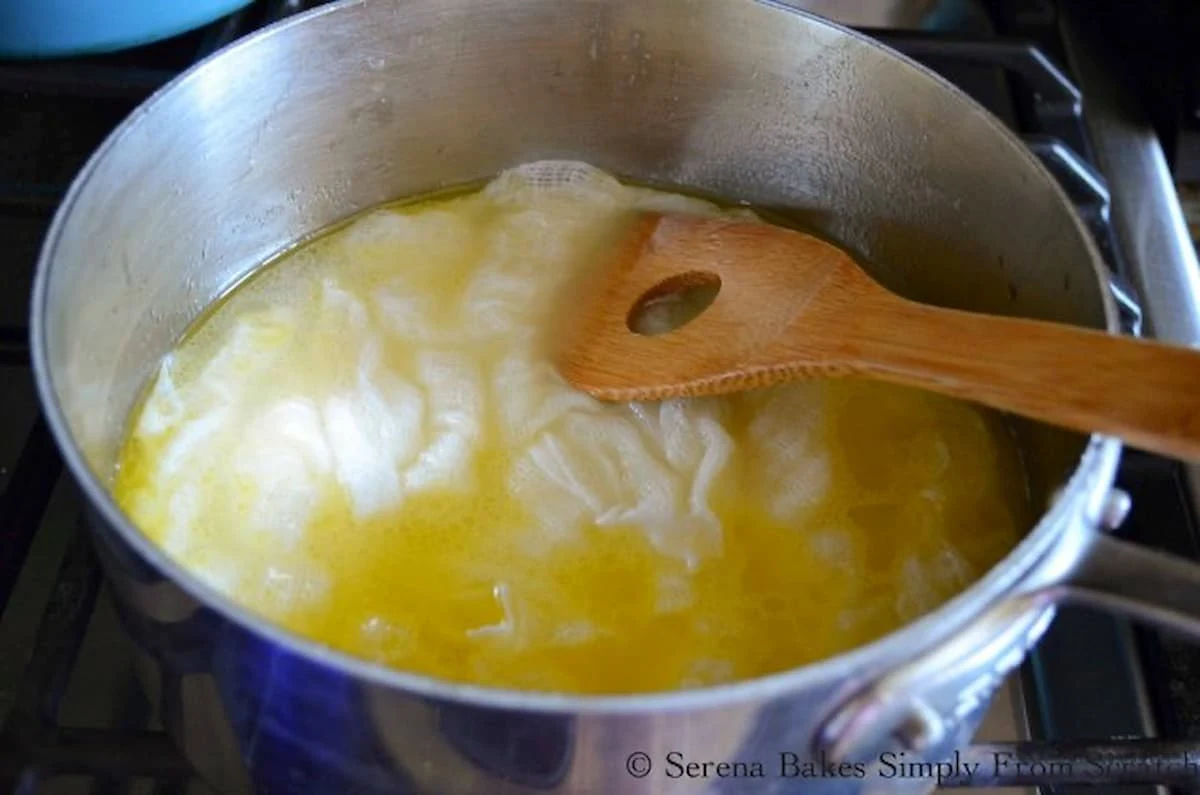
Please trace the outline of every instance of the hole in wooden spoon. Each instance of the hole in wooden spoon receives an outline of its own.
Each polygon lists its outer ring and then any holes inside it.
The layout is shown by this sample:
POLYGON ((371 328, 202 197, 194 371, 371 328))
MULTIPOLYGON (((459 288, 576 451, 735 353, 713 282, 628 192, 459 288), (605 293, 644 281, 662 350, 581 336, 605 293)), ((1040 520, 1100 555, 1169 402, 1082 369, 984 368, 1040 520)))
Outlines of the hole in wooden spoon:
POLYGON ((647 336, 667 333, 682 327, 703 313, 715 300, 721 288, 721 280, 717 274, 703 271, 692 271, 670 277, 650 288, 635 303, 627 318, 627 326, 631 332, 647 336))

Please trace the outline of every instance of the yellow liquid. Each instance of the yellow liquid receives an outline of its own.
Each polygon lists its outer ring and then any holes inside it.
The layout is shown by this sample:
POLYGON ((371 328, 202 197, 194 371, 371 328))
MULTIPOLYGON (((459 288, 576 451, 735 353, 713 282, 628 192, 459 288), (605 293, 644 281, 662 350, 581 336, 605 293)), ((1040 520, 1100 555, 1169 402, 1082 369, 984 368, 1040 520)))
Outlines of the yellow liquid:
POLYGON ((697 199, 627 186, 582 165, 538 164, 508 172, 474 194, 376 210, 286 256, 230 295, 166 360, 132 422, 115 481, 118 501, 145 533, 216 588, 284 627, 350 653, 444 679, 541 691, 623 693, 704 686, 783 670, 851 649, 929 611, 976 579, 1010 549, 1031 518, 1017 449, 1000 419, 980 409, 917 391, 854 381, 817 381, 719 399, 622 406, 600 404, 567 388, 547 362, 554 320, 589 255, 616 235, 631 209, 652 208, 711 214, 729 212, 697 199))

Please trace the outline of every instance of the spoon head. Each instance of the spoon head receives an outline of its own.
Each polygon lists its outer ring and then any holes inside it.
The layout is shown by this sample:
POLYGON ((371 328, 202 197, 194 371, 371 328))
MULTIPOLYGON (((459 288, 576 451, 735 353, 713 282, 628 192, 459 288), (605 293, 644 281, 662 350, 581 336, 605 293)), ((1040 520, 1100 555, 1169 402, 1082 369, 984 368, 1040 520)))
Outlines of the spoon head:
POLYGON ((639 215, 599 269, 596 280, 571 312, 561 336, 556 365, 565 379, 575 387, 602 400, 659 400, 674 397, 710 395, 754 388, 805 375, 826 374, 838 369, 836 329, 831 328, 849 299, 873 284, 845 252, 806 233, 751 221, 672 215, 639 215))

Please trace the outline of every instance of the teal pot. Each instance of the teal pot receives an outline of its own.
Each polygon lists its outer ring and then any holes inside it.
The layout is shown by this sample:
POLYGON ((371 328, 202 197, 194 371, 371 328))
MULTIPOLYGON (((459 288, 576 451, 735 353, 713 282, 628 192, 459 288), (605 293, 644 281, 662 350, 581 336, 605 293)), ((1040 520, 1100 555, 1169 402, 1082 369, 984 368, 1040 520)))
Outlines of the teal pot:
POLYGON ((198 28, 250 4, 251 0, 0 0, 0 57, 52 57, 109 52, 151 43, 198 28))

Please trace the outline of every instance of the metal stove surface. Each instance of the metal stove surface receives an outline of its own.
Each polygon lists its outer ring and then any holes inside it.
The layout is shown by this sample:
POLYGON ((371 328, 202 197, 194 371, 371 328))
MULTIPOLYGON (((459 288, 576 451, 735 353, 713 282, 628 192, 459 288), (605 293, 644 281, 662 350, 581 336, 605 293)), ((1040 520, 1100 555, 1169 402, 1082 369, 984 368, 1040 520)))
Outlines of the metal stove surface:
MULTIPOLYGON (((164 735, 133 677, 131 658, 80 528, 80 501, 40 420, 28 363, 26 306, 35 256, 52 212, 74 173, 112 127, 139 102, 189 64, 238 37, 319 2, 260 0, 243 11, 192 34, 117 55, 55 62, 0 63, 0 241, 7 252, 8 289, 0 291, 0 657, 0 793, 205 793, 164 735)), ((788 3, 864 29, 950 78, 1018 132, 1061 180, 1088 221, 1112 268, 1141 296, 1148 326, 1157 336, 1200 343, 1200 294, 1190 293, 1196 255, 1172 226, 1172 201, 1156 144, 1113 85, 1114 56, 1095 43, 1104 37, 1088 27, 1087 0, 792 0, 788 3), (1160 211, 1155 216, 1135 211, 1148 202, 1160 211)), ((980 733, 979 742, 1042 741, 1042 752, 1060 758, 1079 751, 1062 743, 1128 736, 1200 739, 1200 660, 1194 650, 1130 628, 1122 621, 1081 610, 1064 610, 1028 664, 1004 686, 980 733)), ((1200 555, 1195 527, 1194 474, 1171 461, 1129 452, 1119 478, 1136 505, 1121 534, 1195 558, 1200 555)), ((1158 789, 1145 783, 1122 787, 1111 777, 1087 792, 1148 793, 1158 789)), ((1144 753, 1171 753, 1188 745, 1145 745, 1144 753)), ((1056 786, 1046 791, 1069 793, 1072 787, 1056 786)))

